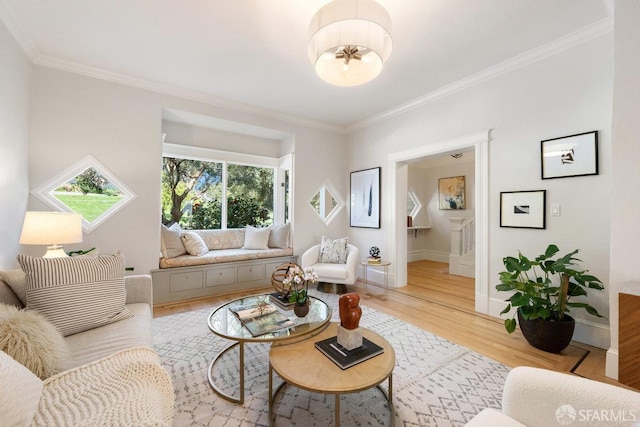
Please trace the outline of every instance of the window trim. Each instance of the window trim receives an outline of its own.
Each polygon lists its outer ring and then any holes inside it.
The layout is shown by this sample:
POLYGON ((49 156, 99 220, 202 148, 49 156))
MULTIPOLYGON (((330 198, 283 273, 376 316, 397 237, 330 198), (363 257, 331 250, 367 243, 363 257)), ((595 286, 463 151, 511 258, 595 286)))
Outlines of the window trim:
POLYGON ((90 154, 88 154, 56 175, 30 191, 33 195, 53 209, 57 209, 64 212, 77 213, 52 194, 55 189, 66 183, 89 168, 93 168, 104 177, 112 184, 117 187, 123 197, 120 201, 113 205, 90 223, 83 216, 82 221, 83 230, 86 234, 90 233, 134 200, 138 196, 103 164, 90 154))

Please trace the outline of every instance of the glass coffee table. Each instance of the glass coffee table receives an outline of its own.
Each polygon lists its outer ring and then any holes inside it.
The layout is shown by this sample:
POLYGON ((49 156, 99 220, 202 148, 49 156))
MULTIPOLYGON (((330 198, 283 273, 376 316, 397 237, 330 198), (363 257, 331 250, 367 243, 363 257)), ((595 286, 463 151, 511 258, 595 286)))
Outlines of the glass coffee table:
POLYGON ((261 335, 255 336, 247 329, 232 310, 240 306, 249 307, 254 306, 263 300, 269 303, 269 294, 263 294, 236 299, 216 308, 208 317, 208 326, 212 333, 235 342, 220 352, 211 362, 208 368, 208 380, 213 390, 221 397, 233 402, 242 404, 244 400, 244 344, 248 342, 259 343, 281 341, 295 342, 320 333, 328 324, 331 318, 332 312, 331 308, 323 301, 314 297, 310 297, 311 303, 308 315, 303 318, 299 318, 294 314, 293 309, 285 310, 273 304, 278 310, 291 320, 292 325, 282 329, 261 335), (216 384, 213 372, 215 365, 219 359, 236 346, 239 350, 239 397, 232 396, 222 391, 216 384))

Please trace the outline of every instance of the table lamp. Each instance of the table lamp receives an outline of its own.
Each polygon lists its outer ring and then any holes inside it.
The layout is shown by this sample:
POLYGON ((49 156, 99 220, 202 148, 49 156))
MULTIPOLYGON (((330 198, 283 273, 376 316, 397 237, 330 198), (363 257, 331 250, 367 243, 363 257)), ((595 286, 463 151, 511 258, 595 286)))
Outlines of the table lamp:
POLYGON ((63 244, 79 243, 83 241, 82 226, 82 215, 74 213, 50 212, 28 211, 26 213, 20 238, 19 243, 27 245, 47 245, 47 251, 43 257, 48 258, 66 257, 68 256, 63 249, 63 244))

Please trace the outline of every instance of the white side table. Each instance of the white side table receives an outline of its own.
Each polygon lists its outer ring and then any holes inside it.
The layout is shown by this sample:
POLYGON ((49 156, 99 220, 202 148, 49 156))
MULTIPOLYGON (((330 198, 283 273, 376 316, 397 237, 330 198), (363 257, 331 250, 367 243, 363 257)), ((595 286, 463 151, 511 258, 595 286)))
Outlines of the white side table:
POLYGON ((388 284, 388 268, 391 262, 382 260, 380 263, 370 263, 366 260, 360 260, 360 265, 362 266, 364 282, 364 288, 365 298, 369 296, 378 298, 386 300, 387 296, 388 284), (368 269, 371 267, 383 267, 384 283, 383 293, 375 294, 377 293, 371 293, 367 291, 369 283, 368 278, 368 269))

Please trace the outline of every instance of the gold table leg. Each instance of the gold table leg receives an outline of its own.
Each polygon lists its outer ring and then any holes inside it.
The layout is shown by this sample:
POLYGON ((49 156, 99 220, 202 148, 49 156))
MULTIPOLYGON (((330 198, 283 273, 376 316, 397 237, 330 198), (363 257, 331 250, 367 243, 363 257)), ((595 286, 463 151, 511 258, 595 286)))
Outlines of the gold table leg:
POLYGON ((244 341, 239 341, 226 348, 215 357, 210 364, 208 370, 208 380, 213 391, 221 397, 233 403, 243 404, 244 400, 244 380, 245 376, 244 355, 244 341), (225 354, 236 346, 239 346, 239 392, 240 396, 237 398, 228 394, 223 392, 215 383, 212 372, 217 361, 225 354))

